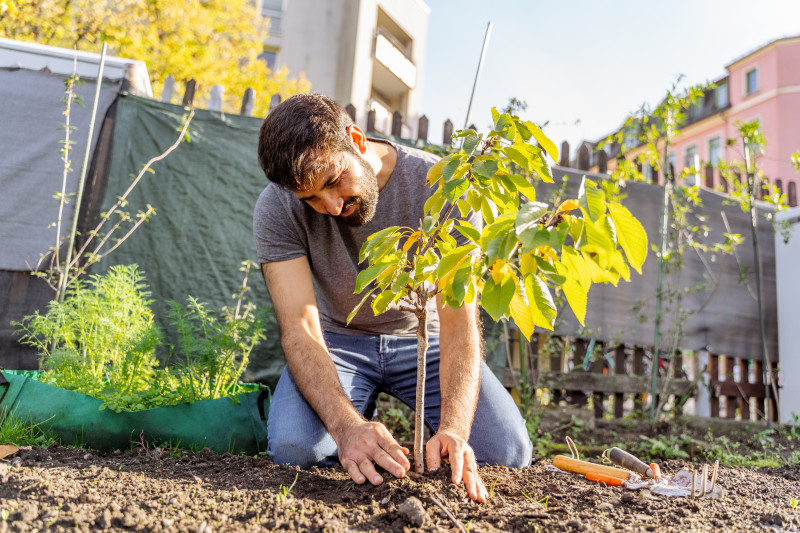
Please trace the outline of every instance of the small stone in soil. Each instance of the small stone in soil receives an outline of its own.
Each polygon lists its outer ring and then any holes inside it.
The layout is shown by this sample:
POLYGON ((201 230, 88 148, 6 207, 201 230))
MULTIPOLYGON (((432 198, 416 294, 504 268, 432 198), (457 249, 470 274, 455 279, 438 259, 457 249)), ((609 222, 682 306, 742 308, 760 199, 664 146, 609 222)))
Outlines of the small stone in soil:
POLYGON ((417 498, 412 496, 405 500, 398 508, 398 513, 408 522, 418 527, 422 526, 429 518, 429 517, 421 501, 417 498))
POLYGON ((610 503, 605 502, 598 505, 597 508, 598 511, 607 512, 613 511, 614 506, 610 503))

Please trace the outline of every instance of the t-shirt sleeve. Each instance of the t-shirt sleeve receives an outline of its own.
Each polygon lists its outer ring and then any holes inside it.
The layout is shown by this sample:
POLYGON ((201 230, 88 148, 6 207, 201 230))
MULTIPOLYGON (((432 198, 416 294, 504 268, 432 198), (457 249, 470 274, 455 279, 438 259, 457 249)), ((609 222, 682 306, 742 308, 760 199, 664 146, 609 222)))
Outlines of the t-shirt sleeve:
POLYGON ((308 243, 306 234, 302 230, 287 201, 274 184, 270 184, 260 195, 256 203, 253 220, 253 233, 257 254, 260 262, 264 263, 290 260, 307 255, 308 243))

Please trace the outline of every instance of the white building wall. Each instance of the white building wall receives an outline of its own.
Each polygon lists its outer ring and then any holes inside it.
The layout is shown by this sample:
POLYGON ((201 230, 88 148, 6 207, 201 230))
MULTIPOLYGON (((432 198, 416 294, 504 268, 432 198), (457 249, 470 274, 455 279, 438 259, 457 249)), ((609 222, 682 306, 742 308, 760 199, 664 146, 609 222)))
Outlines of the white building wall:
POLYGON ((788 423, 793 421, 793 415, 800 416, 800 342, 800 290, 800 278, 797 274, 798 265, 800 265, 800 207, 794 207, 775 215, 776 228, 775 237, 775 249, 778 319, 780 382, 781 386, 779 401, 780 423, 788 423), (784 241, 780 224, 787 220, 790 225, 788 242, 784 241))

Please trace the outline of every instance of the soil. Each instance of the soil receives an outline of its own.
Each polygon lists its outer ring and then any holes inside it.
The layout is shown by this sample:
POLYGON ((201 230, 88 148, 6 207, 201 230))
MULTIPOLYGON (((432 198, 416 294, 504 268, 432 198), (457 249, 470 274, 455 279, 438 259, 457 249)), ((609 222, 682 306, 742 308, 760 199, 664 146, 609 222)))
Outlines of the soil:
MULTIPOLYGON (((447 465, 435 473, 396 479, 389 477, 380 487, 354 485, 342 468, 302 470, 274 464, 268 457, 250 457, 143 447, 107 453, 55 445, 45 449, 24 448, 0 463, 0 531, 176 531, 198 533, 287 530, 310 531, 697 531, 800 531, 800 507, 793 509, 790 501, 800 499, 800 467, 756 468, 721 465, 718 479, 726 494, 719 500, 654 497, 649 492, 597 485, 577 475, 554 472, 548 469, 549 459, 537 460, 532 467, 516 470, 500 467, 480 467, 480 473, 493 494, 485 504, 470 502, 463 487, 450 484, 447 465)), ((662 471, 668 476, 693 463, 671 460, 661 462, 662 471)))

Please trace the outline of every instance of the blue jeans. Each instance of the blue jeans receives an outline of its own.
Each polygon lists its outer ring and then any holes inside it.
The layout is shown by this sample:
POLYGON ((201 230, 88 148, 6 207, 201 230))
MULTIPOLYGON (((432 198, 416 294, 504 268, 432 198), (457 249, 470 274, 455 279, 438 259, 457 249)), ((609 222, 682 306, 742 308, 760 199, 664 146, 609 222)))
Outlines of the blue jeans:
MULTIPOLYGON (((415 408, 417 347, 416 337, 380 336, 359 336, 325 333, 325 340, 345 393, 359 412, 368 418, 373 417, 376 399, 381 391, 394 396, 411 408, 415 408)), ((287 366, 280 378, 271 401, 268 422, 268 453, 276 463, 296 465, 304 468, 339 464, 336 444, 319 418, 300 393, 287 366)), ((532 444, 527 433, 525 422, 511 397, 486 364, 482 363, 480 392, 469 441, 479 465, 500 465, 519 468, 531 464, 532 444)), ((439 337, 430 337, 427 355, 425 398, 425 424, 434 434, 439 424, 441 400, 439 377, 439 337)))

